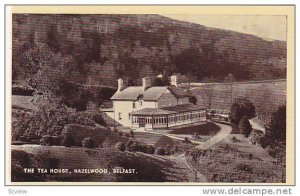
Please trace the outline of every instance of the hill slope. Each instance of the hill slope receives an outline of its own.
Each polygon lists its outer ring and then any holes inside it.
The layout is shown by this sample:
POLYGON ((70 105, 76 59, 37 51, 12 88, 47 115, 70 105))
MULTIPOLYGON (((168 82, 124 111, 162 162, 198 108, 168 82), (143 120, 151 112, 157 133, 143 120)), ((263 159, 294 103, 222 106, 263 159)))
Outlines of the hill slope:
POLYGON ((286 62, 286 43, 281 41, 267 41, 256 36, 206 27, 201 25, 184 22, 157 15, 55 15, 13 14, 13 82, 25 81, 30 76, 36 74, 40 66, 39 59, 28 59, 26 55, 36 48, 37 43, 46 43, 52 51, 61 55, 65 59, 65 63, 71 64, 74 69, 70 77, 85 83, 93 84, 116 85, 116 78, 123 76, 133 83, 139 83, 142 76, 153 76, 162 73, 170 74, 174 72, 179 72, 187 75, 194 80, 201 80, 207 78, 212 78, 217 81, 223 80, 223 78, 231 72, 237 80, 257 80, 264 79, 285 78, 286 62))
POLYGON ((46 181, 79 182, 183 182, 188 181, 187 173, 187 169, 183 167, 179 168, 176 163, 165 159, 147 156, 142 154, 117 151, 113 149, 102 149, 69 148, 58 146, 52 146, 24 145, 16 146, 12 145, 12 181, 23 181, 27 182, 34 181, 46 181), (110 173, 74 173, 74 169, 107 169, 109 168, 114 168, 135 169, 135 173, 115 173, 111 170, 110 173), (72 173, 60 174, 50 174, 49 172, 46 174, 40 174, 36 172, 32 174, 26 174, 23 172, 23 168, 45 168, 49 170, 52 169, 68 169, 72 173))

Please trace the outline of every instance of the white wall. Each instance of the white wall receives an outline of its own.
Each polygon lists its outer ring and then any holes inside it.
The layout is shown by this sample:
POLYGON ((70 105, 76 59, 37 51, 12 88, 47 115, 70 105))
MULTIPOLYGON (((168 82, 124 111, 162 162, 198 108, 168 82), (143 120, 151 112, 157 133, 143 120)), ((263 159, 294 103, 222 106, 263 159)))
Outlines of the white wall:
POLYGON ((140 101, 135 101, 135 108, 133 108, 133 101, 118 101, 114 100, 113 103, 114 113, 107 113, 107 115, 114 119, 119 123, 124 126, 130 127, 132 126, 131 119, 131 117, 129 120, 129 113, 135 111, 140 110, 146 108, 155 108, 157 107, 157 103, 153 101, 142 101, 142 105, 141 106, 140 101), (119 119, 119 112, 121 115, 121 119, 119 119))
POLYGON ((115 118, 114 117, 115 121, 116 121, 124 126, 132 127, 131 126, 131 119, 129 119, 129 113, 133 111, 133 106, 132 101, 113 101, 113 105, 115 118), (119 119, 119 114, 121 115, 121 119, 119 119))

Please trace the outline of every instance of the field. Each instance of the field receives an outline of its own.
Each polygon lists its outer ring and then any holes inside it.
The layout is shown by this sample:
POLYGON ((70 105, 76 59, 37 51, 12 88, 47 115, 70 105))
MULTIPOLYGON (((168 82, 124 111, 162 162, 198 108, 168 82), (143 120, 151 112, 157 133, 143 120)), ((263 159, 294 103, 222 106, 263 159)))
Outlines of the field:
POLYGON ((202 136, 209 135, 207 136, 214 135, 220 131, 220 127, 215 124, 211 122, 207 122, 206 124, 200 125, 190 126, 178 128, 174 128, 173 130, 168 133, 173 134, 179 134, 177 135, 186 134, 193 135, 196 133, 199 135, 204 135, 202 136))
POLYGON ((12 98, 12 108, 15 109, 20 109, 35 110, 36 108, 36 107, 32 102, 32 98, 34 97, 30 96, 25 96, 17 95, 13 95, 12 98))
POLYGON ((53 147, 34 145, 26 145, 16 146, 12 145, 12 181, 58 181, 71 182, 75 181, 88 182, 177 182, 181 182, 188 181, 188 178, 186 169, 169 160, 157 157, 144 155, 140 153, 122 152, 109 148, 95 149, 87 149, 74 147, 70 148, 58 146, 51 146, 53 147), (72 173, 60 174, 47 173, 45 174, 39 174, 36 172, 33 174, 26 174, 23 172, 23 168, 53 168, 68 169, 72 173), (110 173, 99 173, 95 174, 81 173, 74 173, 75 168, 86 169, 109 169, 110 173), (123 169, 135 169, 134 173, 129 174, 115 173, 112 170, 116 168, 123 169))
POLYGON ((251 100, 258 109, 263 106, 268 107, 280 105, 285 103, 286 99, 286 80, 273 80, 275 81, 255 82, 239 82, 231 84, 218 83, 216 84, 198 84, 196 87, 196 84, 191 86, 193 94, 197 97, 199 105, 207 106, 211 103, 211 109, 220 109, 229 110, 231 104, 231 99, 234 99, 238 97, 246 97, 251 100))

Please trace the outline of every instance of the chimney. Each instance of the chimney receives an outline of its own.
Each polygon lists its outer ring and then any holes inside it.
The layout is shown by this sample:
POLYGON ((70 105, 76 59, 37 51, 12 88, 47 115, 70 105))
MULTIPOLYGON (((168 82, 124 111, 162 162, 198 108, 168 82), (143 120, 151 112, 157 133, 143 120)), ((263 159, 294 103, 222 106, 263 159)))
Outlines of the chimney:
POLYGON ((148 89, 150 86, 151 88, 151 81, 150 77, 145 77, 141 79, 143 80, 142 81, 143 89, 144 91, 148 89))
POLYGON ((117 91, 122 91, 124 87, 124 83, 122 78, 119 78, 118 81, 118 87, 117 91))
POLYGON ((171 77, 171 85, 176 86, 177 88, 178 84, 178 79, 176 74, 174 73, 171 77))

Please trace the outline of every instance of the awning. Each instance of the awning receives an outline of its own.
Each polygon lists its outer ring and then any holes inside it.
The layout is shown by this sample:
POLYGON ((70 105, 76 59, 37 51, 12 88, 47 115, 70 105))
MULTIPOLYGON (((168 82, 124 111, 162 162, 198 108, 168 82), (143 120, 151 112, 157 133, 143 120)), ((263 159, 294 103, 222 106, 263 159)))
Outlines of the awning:
POLYGON ((179 113, 196 111, 201 110, 205 110, 205 109, 196 105, 192 104, 181 104, 183 105, 178 105, 169 107, 155 108, 146 108, 136 111, 129 113, 132 115, 150 116, 164 115, 175 114, 179 113))

